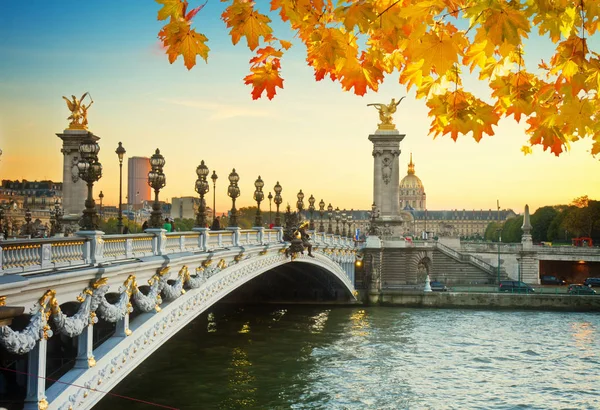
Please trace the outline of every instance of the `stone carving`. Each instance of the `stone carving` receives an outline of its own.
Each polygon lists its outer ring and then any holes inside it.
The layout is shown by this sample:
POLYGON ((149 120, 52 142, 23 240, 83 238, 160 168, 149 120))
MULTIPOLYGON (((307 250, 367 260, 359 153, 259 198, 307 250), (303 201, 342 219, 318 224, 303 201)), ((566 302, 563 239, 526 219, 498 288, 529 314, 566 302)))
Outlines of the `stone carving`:
POLYGON ((93 296, 92 309, 103 319, 109 322, 114 323, 124 318, 126 314, 132 312, 132 307, 130 302, 131 290, 132 286, 135 282, 135 277, 131 274, 119 289, 120 297, 116 304, 111 304, 106 300, 105 296, 109 289, 109 287, 106 283, 106 278, 101 279, 93 285, 96 290, 93 296))
POLYGON ((174 300, 180 296, 180 295, 185 293, 185 290, 183 289, 184 281, 186 278, 186 274, 189 274, 187 266, 184 265, 180 270, 176 279, 173 285, 168 284, 168 282, 164 284, 163 290, 162 292, 166 301, 170 301, 174 300))
POLYGON ((93 292, 87 288, 84 292, 85 296, 76 314, 71 317, 69 317, 63 313, 57 303, 52 305, 52 320, 58 332, 69 337, 74 337, 80 335, 87 326, 91 323, 97 323, 98 320, 95 314, 91 312, 92 298, 93 292))
POLYGON ((388 154, 382 158, 382 178, 384 182, 386 185, 390 183, 391 179, 392 171, 392 158, 390 158, 388 154))
POLYGON ((0 343, 5 349, 11 353, 22 355, 27 353, 33 349, 39 340, 51 337, 53 333, 48 324, 49 315, 51 314, 49 304, 55 295, 55 291, 49 289, 42 297, 33 309, 32 316, 29 323, 25 329, 21 331, 14 331, 8 326, 4 326, 0 327, 0 343))
POLYGON ((71 178, 73 183, 76 183, 79 179, 79 170, 78 166, 79 158, 78 156, 74 156, 73 158, 72 156, 71 174, 71 178))
POLYGON ((137 307, 143 312, 149 312, 153 310, 160 312, 160 305, 162 300, 160 295, 167 281, 165 275, 169 270, 168 266, 160 270, 158 274, 155 275, 147 281, 150 286, 150 290, 147 295, 144 295, 137 286, 135 283, 135 289, 132 294, 133 300, 137 307))

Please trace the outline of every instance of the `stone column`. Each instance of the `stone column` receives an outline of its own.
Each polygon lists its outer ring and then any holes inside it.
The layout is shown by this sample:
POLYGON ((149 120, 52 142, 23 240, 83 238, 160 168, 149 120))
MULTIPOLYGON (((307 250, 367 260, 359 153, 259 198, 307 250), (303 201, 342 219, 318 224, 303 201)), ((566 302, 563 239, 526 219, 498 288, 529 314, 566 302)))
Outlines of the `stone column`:
POLYGON ((47 408, 48 404, 45 393, 46 369, 47 339, 42 338, 28 354, 28 370, 29 376, 27 380, 27 393, 23 409, 27 410, 35 410, 47 408))
POLYGON ((381 217, 390 216, 398 216, 399 206, 399 169, 398 158, 400 154, 400 143, 405 136, 396 130, 383 130, 379 129, 373 134, 369 135, 369 139, 373 144, 374 170, 374 190, 373 201, 381 213, 381 217))
POLYGON ((532 226, 530 222, 530 218, 529 209, 528 205, 525 205, 524 217, 523 222, 522 228, 523 232, 521 243, 522 243, 523 250, 533 250, 533 245, 531 232, 532 226))
POLYGON ((101 139, 92 133, 86 130, 77 130, 67 129, 62 133, 55 134, 64 141, 61 151, 63 154, 63 176, 62 199, 62 204, 64 212, 64 219, 71 220, 78 220, 81 216, 82 212, 85 207, 84 203, 87 197, 87 187, 85 181, 79 179, 77 172, 74 168, 79 160, 79 146, 83 141, 91 139, 94 141, 101 139))

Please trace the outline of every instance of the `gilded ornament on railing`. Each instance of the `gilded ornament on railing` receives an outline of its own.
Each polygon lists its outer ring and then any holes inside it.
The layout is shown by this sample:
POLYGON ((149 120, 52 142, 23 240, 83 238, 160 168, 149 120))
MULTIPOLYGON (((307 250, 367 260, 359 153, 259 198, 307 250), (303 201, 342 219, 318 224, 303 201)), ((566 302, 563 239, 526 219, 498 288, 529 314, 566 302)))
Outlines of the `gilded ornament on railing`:
POLYGON ((203 262, 202 261, 202 266, 206 268, 207 267, 208 267, 212 264, 213 260, 212 259, 208 259, 203 262))
POLYGON ((75 95, 72 95, 70 99, 64 96, 62 97, 66 102, 69 110, 72 114, 66 119, 71 120, 68 129, 75 130, 87 130, 88 121, 87 116, 87 112, 89 108, 93 103, 93 100, 88 91, 82 95, 80 99, 77 99, 75 95), (83 102, 83 101, 87 95, 90 99, 90 103, 86 105, 83 102))
POLYGON ((227 264, 224 259, 221 259, 217 265, 217 268, 222 269, 226 268, 227 266, 227 264))
POLYGON ((396 128, 392 121, 392 115, 396 112, 398 104, 406 97, 401 97, 397 102, 393 97, 389 104, 375 103, 367 104, 367 106, 375 106, 379 113, 379 117, 381 122, 377 125, 379 130, 395 130, 396 128))
POLYGON ((0 306, 5 306, 6 304, 6 296, 0 296, 0 306))

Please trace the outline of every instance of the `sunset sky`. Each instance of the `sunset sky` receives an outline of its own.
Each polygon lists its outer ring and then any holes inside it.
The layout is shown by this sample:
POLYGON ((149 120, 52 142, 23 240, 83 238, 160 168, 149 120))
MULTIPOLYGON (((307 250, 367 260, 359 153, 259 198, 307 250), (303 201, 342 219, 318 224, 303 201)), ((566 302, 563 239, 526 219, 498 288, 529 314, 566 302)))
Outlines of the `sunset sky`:
MULTIPOLYGON (((538 206, 567 203, 581 194, 600 199, 600 163, 590 155, 591 141, 579 142, 559 158, 536 147, 533 155, 525 156, 519 150, 526 143, 525 124, 506 118, 495 129, 496 135, 476 143, 470 136, 462 137, 456 143, 446 136, 434 140, 428 133, 430 120, 424 103, 397 83, 397 74, 390 75, 378 93, 369 93, 362 97, 341 90, 341 86, 328 80, 315 82, 312 69, 305 63, 305 48, 288 33, 295 46, 282 59, 284 87, 272 101, 264 98, 254 102, 242 78, 249 72, 248 60, 252 57, 243 40, 235 48, 220 17, 224 4, 211 0, 195 19, 195 27, 209 38, 210 51, 208 65, 201 61, 189 72, 180 59, 170 66, 156 38, 162 24, 155 19, 160 5, 150 1, 46 1, 4 3, 0 18, 0 121, 0 179, 62 180, 61 140, 56 135, 68 126, 68 110, 61 96, 80 95, 89 90, 94 100, 88 116, 91 131, 100 137, 100 160, 105 170, 94 194, 103 189, 105 205, 118 203, 118 159, 114 152, 120 140, 130 156, 150 156, 158 146, 165 158, 167 183, 160 198, 194 195, 195 169, 202 159, 217 175, 217 210, 232 206, 226 195, 227 176, 233 167, 241 176, 239 206, 252 205, 253 181, 260 175, 265 182, 265 197, 278 179, 283 187, 284 204, 295 202, 298 190, 341 208, 369 209, 372 202, 373 157, 368 135, 376 130, 378 119, 376 109, 365 105, 407 95, 394 117, 398 130, 407 135, 402 143, 400 160, 401 178, 405 175, 411 151, 418 174, 426 187, 428 209, 494 209, 499 198, 501 207, 521 212, 527 202, 534 211, 538 206)), ((535 68, 542 57, 547 61, 550 55, 549 42, 534 38, 526 44, 530 67, 535 68)), ((483 97, 489 94, 484 85, 467 79, 468 85, 483 97)), ((599 38, 593 38, 589 48, 600 53, 599 38)), ((286 26, 275 24, 276 33, 285 38, 286 26)))

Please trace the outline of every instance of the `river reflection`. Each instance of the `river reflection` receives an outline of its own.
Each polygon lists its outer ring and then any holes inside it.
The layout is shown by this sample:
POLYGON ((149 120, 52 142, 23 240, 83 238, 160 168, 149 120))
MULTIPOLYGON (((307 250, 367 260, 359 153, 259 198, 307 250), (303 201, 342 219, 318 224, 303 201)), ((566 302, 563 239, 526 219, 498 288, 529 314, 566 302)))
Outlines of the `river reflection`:
MULTIPOLYGON (((197 319, 164 345, 120 384, 113 392, 181 409, 507 409, 600 408, 599 313, 583 313, 410 309, 371 307, 311 307, 299 306, 231 307, 221 306, 197 319)), ((149 409, 153 407, 114 397, 107 397, 98 404, 98 409, 149 409)))

